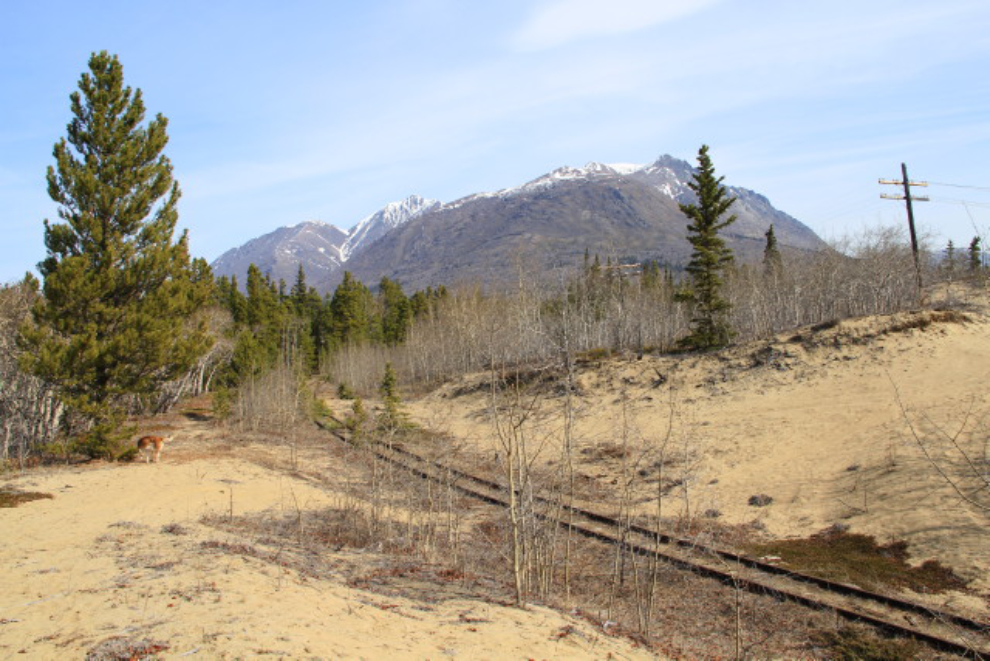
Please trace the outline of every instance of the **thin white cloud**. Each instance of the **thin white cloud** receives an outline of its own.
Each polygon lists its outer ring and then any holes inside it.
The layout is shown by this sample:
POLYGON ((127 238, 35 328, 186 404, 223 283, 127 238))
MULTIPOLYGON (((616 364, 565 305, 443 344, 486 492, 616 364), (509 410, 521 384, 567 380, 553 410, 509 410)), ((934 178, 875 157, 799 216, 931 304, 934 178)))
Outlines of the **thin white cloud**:
POLYGON ((599 0, 553 0, 544 4, 531 14, 514 36, 512 42, 515 47, 521 50, 542 50, 560 46, 572 41, 595 36, 610 36, 636 31, 672 21, 707 8, 720 0, 612 0, 606 3, 599 0))
POLYGON ((184 186, 184 199, 189 200, 239 195, 309 179, 324 178, 368 168, 381 169, 383 163, 403 162, 458 151, 477 136, 496 133, 501 122, 538 121, 531 118, 585 101, 629 93, 643 83, 640 61, 616 54, 601 55, 583 54, 568 60, 570 67, 562 67, 557 60, 529 64, 516 59, 448 71, 414 92, 384 101, 378 98, 366 103, 364 117, 344 124, 325 127, 319 115, 304 118, 281 134, 286 147, 269 152, 263 157, 214 163, 190 173, 184 186))

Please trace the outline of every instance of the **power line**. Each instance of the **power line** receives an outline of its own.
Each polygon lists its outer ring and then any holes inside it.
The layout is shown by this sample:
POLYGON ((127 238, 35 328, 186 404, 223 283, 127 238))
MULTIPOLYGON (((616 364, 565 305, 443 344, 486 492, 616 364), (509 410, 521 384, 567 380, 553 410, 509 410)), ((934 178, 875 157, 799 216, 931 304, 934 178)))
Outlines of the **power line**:
POLYGON ((940 203, 959 204, 965 206, 990 207, 990 202, 979 202, 973 201, 938 197, 934 197, 929 200, 940 203))
POLYGON ((929 184, 932 185, 953 187, 979 190, 990 191, 990 187, 986 186, 978 186, 959 184, 940 182, 931 182, 930 180, 929 184))
POLYGON ((981 233, 978 227, 975 219, 969 207, 969 205, 964 203, 963 205, 970 220, 974 230, 976 232, 976 236, 980 236, 981 233))

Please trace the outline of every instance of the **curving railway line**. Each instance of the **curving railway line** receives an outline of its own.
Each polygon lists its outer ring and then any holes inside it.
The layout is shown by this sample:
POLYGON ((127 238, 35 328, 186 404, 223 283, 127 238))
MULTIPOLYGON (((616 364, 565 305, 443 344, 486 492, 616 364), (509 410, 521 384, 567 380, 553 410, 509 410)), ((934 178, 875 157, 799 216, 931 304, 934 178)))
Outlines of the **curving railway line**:
MULTIPOLYGON (((657 556, 672 565, 753 593, 769 595, 817 609, 827 609, 848 620, 868 624, 890 633, 914 638, 940 650, 970 658, 990 661, 990 623, 939 610, 901 598, 878 593, 852 585, 799 572, 770 563, 635 525, 627 525, 614 518, 579 507, 562 505, 571 517, 556 522, 578 534, 609 544, 621 546, 630 552, 645 556, 657 556), (617 530, 628 531, 623 540, 616 534, 617 530)), ((423 479, 449 483, 462 494, 499 507, 508 507, 507 489, 502 485, 426 458, 397 445, 372 444, 364 447, 378 458, 423 479)), ((346 436, 321 424, 322 428, 346 444, 350 442, 346 436)))

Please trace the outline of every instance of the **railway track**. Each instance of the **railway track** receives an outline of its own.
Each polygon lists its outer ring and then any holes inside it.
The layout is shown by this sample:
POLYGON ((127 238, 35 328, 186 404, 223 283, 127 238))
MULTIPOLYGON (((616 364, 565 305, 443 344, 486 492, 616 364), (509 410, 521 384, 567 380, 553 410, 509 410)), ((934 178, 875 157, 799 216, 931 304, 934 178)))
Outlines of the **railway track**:
MULTIPOLYGON (((709 546, 637 525, 627 525, 612 517, 583 508, 565 505, 560 506, 569 515, 553 521, 583 536, 609 544, 621 546, 629 552, 649 557, 657 556, 669 564, 753 593, 769 595, 813 608, 830 610, 846 620, 865 623, 890 633, 914 638, 940 650, 970 658, 990 661, 990 623, 943 611, 901 598, 878 593, 852 585, 807 574, 727 550, 709 546), (626 532, 623 539, 616 534, 621 530, 626 532)), ((462 494, 499 507, 509 507, 507 489, 498 483, 423 457, 398 445, 370 444, 365 448, 380 459, 423 479, 449 483, 462 494)), ((351 442, 345 435, 320 425, 344 443, 351 442)), ((541 503, 550 504, 544 498, 536 497, 541 503)))

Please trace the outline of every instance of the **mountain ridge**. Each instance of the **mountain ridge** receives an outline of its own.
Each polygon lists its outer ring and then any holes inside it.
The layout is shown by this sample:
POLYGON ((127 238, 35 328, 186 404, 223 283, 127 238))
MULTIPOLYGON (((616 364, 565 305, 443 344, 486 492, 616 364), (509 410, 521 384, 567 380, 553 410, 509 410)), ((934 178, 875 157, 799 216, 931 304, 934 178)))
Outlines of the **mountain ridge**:
MULTIPOLYGON (((345 269, 370 285, 386 275, 410 289, 467 281, 495 283, 508 281, 522 259, 531 270, 575 266, 586 249, 628 260, 654 259, 676 267, 685 264, 691 252, 686 237, 687 221, 678 206, 696 199, 688 184, 696 170, 687 162, 666 154, 647 164, 589 162, 583 167, 562 166, 515 187, 469 195, 445 203, 415 195, 389 204, 358 222, 349 232, 318 221, 298 236, 326 235, 330 226, 337 232, 333 251, 322 245, 307 247, 283 233, 290 228, 281 228, 225 253, 213 265, 218 276, 247 271, 248 257, 275 279, 292 280, 302 262, 309 283, 322 292, 329 292, 341 280, 345 269), (298 260, 288 268, 292 255, 298 260)), ((726 186, 727 192, 738 200, 731 210, 739 219, 723 234, 741 261, 751 261, 761 256, 765 232, 772 223, 782 249, 813 250, 825 245, 814 232, 792 217, 774 207, 764 195, 742 187, 726 186)))

